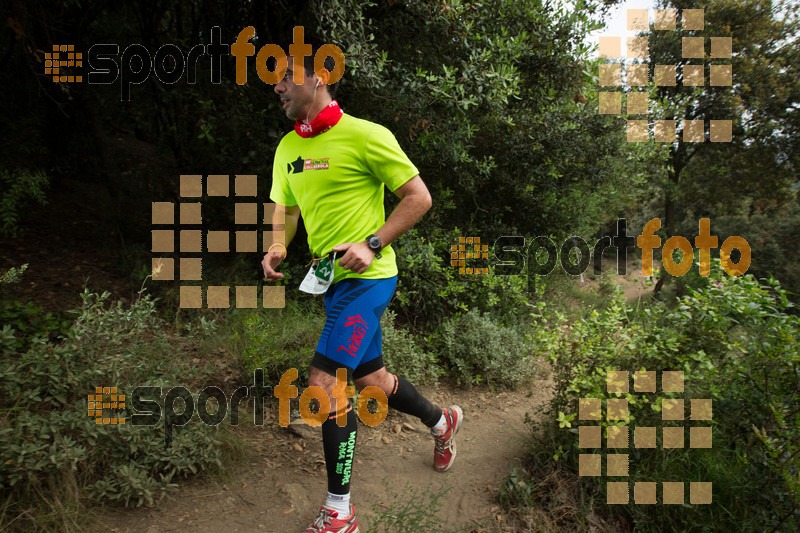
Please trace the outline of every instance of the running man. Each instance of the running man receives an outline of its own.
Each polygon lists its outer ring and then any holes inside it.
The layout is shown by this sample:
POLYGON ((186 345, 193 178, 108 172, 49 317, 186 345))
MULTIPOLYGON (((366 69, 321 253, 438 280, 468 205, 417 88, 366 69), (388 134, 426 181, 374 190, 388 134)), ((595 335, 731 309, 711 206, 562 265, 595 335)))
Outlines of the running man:
MULTIPOLYGON (((462 410, 457 406, 443 409, 432 404, 407 380, 387 371, 382 360, 381 331, 379 321, 395 290, 398 271, 391 243, 413 226, 431 206, 431 197, 426 186, 390 131, 384 127, 343 113, 334 99, 338 83, 327 83, 335 63, 329 56, 319 77, 313 71, 317 44, 305 59, 303 85, 293 83, 294 63, 290 55, 286 75, 275 87, 287 117, 295 121, 294 130, 283 137, 275 153, 271 198, 276 204, 275 222, 284 220, 285 246, 294 238, 301 212, 308 235, 308 244, 313 258, 321 259, 316 276, 310 272, 311 285, 324 285, 331 280, 324 275, 326 261, 333 261, 332 281, 325 294, 326 322, 310 366, 309 385, 323 388, 331 399, 330 417, 321 425, 328 482, 327 497, 318 517, 305 532, 358 533, 358 525, 350 498, 349 484, 357 426, 356 415, 350 402, 339 408, 333 396, 337 368, 345 368, 359 390, 374 385, 385 392, 390 407, 419 418, 430 429, 435 441, 434 468, 441 473, 450 468, 456 456, 455 435, 462 421, 462 410), (384 207, 384 185, 401 199, 386 221, 384 207), (337 415, 347 417, 344 427, 337 425, 337 415)), ((267 281, 276 281, 284 277, 275 270, 284 258, 284 249, 274 245, 261 262, 267 281)))

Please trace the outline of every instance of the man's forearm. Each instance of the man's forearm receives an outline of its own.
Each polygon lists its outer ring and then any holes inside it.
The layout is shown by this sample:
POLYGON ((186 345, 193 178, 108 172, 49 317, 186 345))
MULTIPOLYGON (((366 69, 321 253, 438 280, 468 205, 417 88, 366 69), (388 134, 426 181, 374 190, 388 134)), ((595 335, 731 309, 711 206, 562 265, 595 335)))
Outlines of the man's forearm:
POLYGON ((276 239, 276 241, 280 242, 287 247, 294 237, 297 230, 299 218, 299 212, 296 214, 281 207, 277 205, 272 217, 272 226, 274 231, 283 231, 283 239, 276 239))
POLYGON ((416 224, 428 210, 431 205, 430 195, 426 193, 412 193, 406 194, 392 212, 383 226, 375 233, 381 240, 384 247, 390 244, 416 224))

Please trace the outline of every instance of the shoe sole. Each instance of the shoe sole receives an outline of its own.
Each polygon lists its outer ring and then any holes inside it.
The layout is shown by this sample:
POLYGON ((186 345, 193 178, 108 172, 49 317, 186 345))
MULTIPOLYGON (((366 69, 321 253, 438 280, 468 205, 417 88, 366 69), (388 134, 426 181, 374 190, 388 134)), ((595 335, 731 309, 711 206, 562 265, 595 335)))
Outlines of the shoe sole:
MULTIPOLYGON (((451 437, 454 438, 458 431, 463 420, 463 413, 462 409, 458 406, 453 406, 449 409, 451 409, 457 413, 457 419, 456 426, 451 437)), ((457 442, 453 441, 453 453, 450 462, 443 468, 435 468, 436 471, 441 473, 445 472, 450 469, 450 468, 454 462, 457 455, 457 442)))

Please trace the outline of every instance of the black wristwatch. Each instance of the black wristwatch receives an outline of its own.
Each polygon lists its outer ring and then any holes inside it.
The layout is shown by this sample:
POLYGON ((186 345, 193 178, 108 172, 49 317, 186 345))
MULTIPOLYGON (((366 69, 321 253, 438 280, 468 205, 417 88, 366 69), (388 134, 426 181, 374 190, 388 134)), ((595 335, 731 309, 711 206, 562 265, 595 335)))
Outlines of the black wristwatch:
POLYGON ((376 234, 371 234, 366 238, 366 242, 368 246, 375 254, 375 259, 380 259, 382 256, 380 252, 383 247, 381 239, 376 234))

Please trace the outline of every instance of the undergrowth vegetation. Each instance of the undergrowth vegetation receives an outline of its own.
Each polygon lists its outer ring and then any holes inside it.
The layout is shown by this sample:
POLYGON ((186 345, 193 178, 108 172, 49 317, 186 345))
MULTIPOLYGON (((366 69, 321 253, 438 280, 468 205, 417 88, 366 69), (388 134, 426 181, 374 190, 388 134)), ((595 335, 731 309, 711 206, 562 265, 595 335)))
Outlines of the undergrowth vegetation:
POLYGON ((533 436, 530 459, 525 472, 515 472, 506 479, 501 496, 506 506, 537 515, 537 527, 581 531, 594 527, 631 529, 638 531, 796 531, 800 522, 798 514, 800 458, 800 348, 800 319, 787 294, 773 278, 760 283, 750 275, 734 278, 723 273, 717 260, 710 277, 671 306, 655 300, 630 308, 618 294, 611 304, 570 325, 557 349, 549 355, 556 392, 542 419, 529 420, 533 436), (580 454, 628 453, 629 457, 628 478, 578 477, 580 454), (607 505, 606 481, 630 481, 630 497, 628 505, 607 505), (635 504, 633 482, 658 482, 658 504, 654 505, 635 504), (602 426, 602 449, 579 448, 579 426, 602 426), (602 418, 596 421, 578 420, 580 398, 602 398, 602 418), (684 482, 684 505, 664 505, 660 482, 684 482), (690 504, 690 482, 712 482, 713 505, 690 504), (633 379, 635 371, 656 371, 658 387, 655 392, 635 392, 633 379), (608 399, 628 400, 629 421, 607 421, 608 399), (629 392, 606 392, 609 371, 628 371, 629 392), (662 391, 662 371, 683 371, 684 392, 662 391), (628 426, 628 444, 619 449, 607 449, 607 437, 611 426, 628 426), (664 449, 661 427, 684 427, 683 446, 664 449), (656 448, 635 446, 635 427, 655 428, 656 448), (665 399, 684 399, 679 420, 661 420, 665 399), (693 399, 712 399, 712 420, 698 420, 693 414, 693 399), (689 447, 700 442, 698 427, 711 427, 711 447, 689 447))
MULTIPOLYGON (((306 381, 309 362, 325 320, 321 299, 288 298, 284 309, 236 310, 223 314, 191 314, 174 327, 159 315, 154 299, 143 294, 129 306, 109 301, 109 293, 98 294, 84 290, 81 309, 59 314, 46 313, 33 304, 14 301, 0 305, 0 347, 4 356, 0 365, 0 529, 81 531, 86 508, 94 504, 117 503, 126 506, 154 505, 177 486, 179 479, 205 471, 217 471, 225 461, 236 457, 237 441, 224 422, 213 428, 196 420, 175 427, 174 441, 166 447, 163 418, 153 425, 132 425, 130 416, 144 407, 132 404, 131 391, 138 386, 161 387, 160 405, 171 387, 184 386, 195 396, 218 373, 219 357, 204 357, 196 352, 212 348, 215 354, 228 354, 244 382, 259 368, 264 370, 266 383, 277 383, 287 369, 298 368, 300 382, 306 381), (129 401, 116 415, 126 417, 126 424, 97 423, 86 411, 97 387, 113 387, 129 401)), ((535 351, 548 349, 553 337, 543 329, 525 328, 526 321, 545 320, 541 305, 530 305, 518 279, 490 278, 472 288, 442 269, 437 272, 453 285, 444 291, 417 279, 409 282, 381 319, 383 355, 389 369, 418 384, 434 384, 445 373, 464 386, 486 383, 493 387, 513 387, 531 380, 538 370, 535 351), (449 298, 452 313, 444 322, 404 320, 394 310, 409 314, 420 301, 434 302, 449 298), (470 305, 457 303, 468 291, 470 305), (511 317, 520 317, 515 328, 511 317)), ((433 247, 424 245, 420 254, 433 262, 433 247)))
POLYGON ((84 290, 82 307, 75 312, 70 326, 32 306, 9 305, 3 310, 4 325, 0 331, 0 484, 0 531, 52 530, 81 532, 84 506, 91 502, 116 502, 129 506, 152 505, 177 486, 178 479, 198 472, 218 469, 230 455, 231 437, 220 430, 197 422, 184 425, 170 447, 165 447, 163 425, 132 427, 129 416, 124 425, 99 424, 87 414, 87 398, 99 387, 117 387, 119 394, 128 394, 138 384, 167 388, 180 384, 187 386, 208 376, 210 370, 175 355, 189 352, 188 339, 170 336, 164 323, 157 317, 155 303, 145 294, 126 309, 120 302, 109 303, 109 293, 97 294, 84 290))
MULTIPOLYGON (((472 286, 469 307, 460 309, 460 286, 436 289, 413 276, 381 321, 384 355, 388 368, 417 383, 436 383, 440 378, 465 387, 513 388, 528 385, 545 372, 551 374, 555 393, 542 416, 527 417, 532 436, 529 460, 505 477, 498 500, 527 530, 590 530, 682 531, 686 530, 795 531, 800 500, 800 380, 798 376, 800 319, 785 290, 773 279, 760 282, 748 275, 735 278, 723 274, 717 260, 709 277, 693 276, 681 281, 683 296, 668 302, 646 299, 628 305, 618 287, 596 307, 594 294, 581 301, 583 290, 570 292, 582 309, 568 316, 559 297, 568 281, 536 278, 535 293, 525 294, 521 279, 487 279, 472 286), (629 504, 606 505, 606 477, 578 476, 581 454, 628 453, 628 477, 611 479, 631 483, 629 504), (684 482, 684 505, 664 505, 661 487, 656 505, 634 504, 633 482, 684 482), (448 313, 436 322, 405 320, 415 301, 441 302, 453 297, 448 313), (603 416, 597 421, 578 420, 580 398, 601 398, 603 416), (690 482, 712 482, 713 505, 691 504, 690 482), (580 448, 580 426, 601 426, 602 448, 580 448), (627 399, 630 419, 616 422, 605 416, 608 399, 627 399), (684 427, 684 447, 664 448, 661 427, 684 427), (656 372, 657 392, 634 391, 634 372, 656 372), (684 392, 663 392, 662 371, 683 372, 684 392), (609 371, 629 372, 628 392, 607 392, 609 371), (684 399, 682 419, 662 420, 664 401, 684 399), (637 427, 655 428, 656 447, 635 446, 637 427), (711 421, 691 417, 695 399, 712 400, 711 421), (628 429, 628 446, 606 448, 608 433, 628 429), (689 447, 700 427, 709 427, 712 447, 689 447)), ((81 308, 66 314, 48 314, 31 304, 7 303, 0 310, 4 325, 0 331, 0 530, 81 530, 86 507, 105 502, 129 506, 154 505, 184 477, 216 470, 237 455, 237 441, 224 422, 214 428, 194 420, 176 429, 173 444, 165 447, 163 423, 147 426, 97 424, 87 413, 87 397, 96 387, 115 386, 125 395, 138 385, 162 387, 162 399, 171 386, 184 385, 195 394, 218 372, 219 358, 192 357, 209 346, 226 353, 245 381, 260 367, 268 383, 276 383, 288 368, 298 368, 302 384, 325 319, 321 299, 287 299, 285 309, 234 310, 210 320, 200 315, 176 330, 158 316, 153 298, 143 294, 128 307, 85 289, 81 308)), ((376 510, 376 525, 389 532, 401 518, 441 528, 419 505, 396 502, 390 509, 376 510)))
POLYGON ((232 311, 229 315, 227 323, 222 329, 227 338, 230 350, 238 355, 246 375, 251 376, 258 367, 264 369, 266 379, 277 382, 286 370, 296 368, 301 379, 307 378, 309 358, 314 352, 325 321, 325 312, 321 305, 321 301, 309 300, 300 301, 287 299, 285 308, 250 310, 241 309, 232 311))

